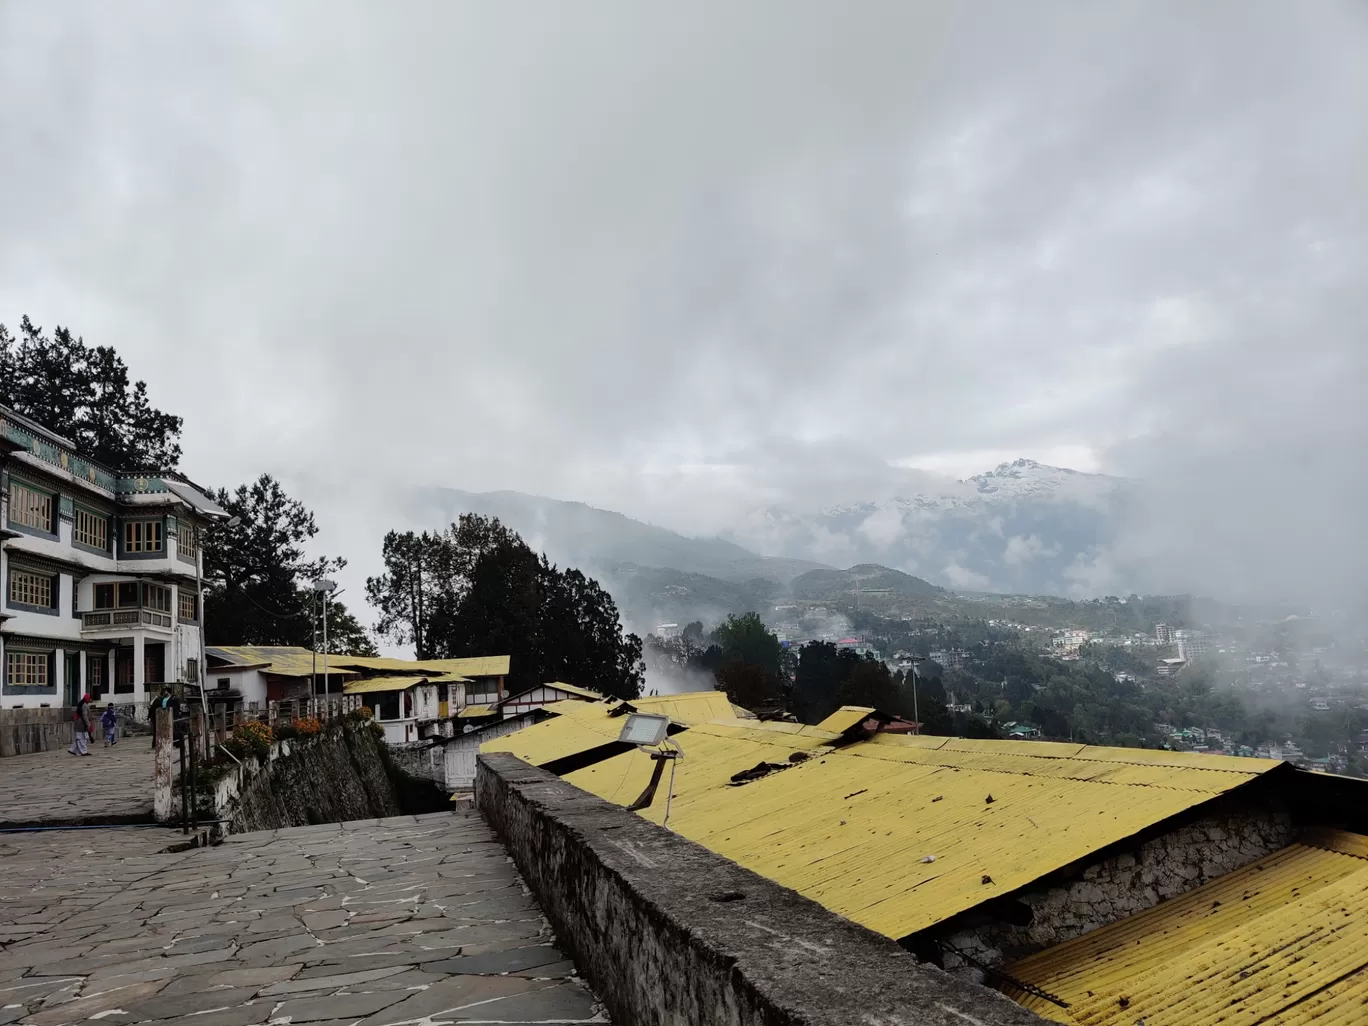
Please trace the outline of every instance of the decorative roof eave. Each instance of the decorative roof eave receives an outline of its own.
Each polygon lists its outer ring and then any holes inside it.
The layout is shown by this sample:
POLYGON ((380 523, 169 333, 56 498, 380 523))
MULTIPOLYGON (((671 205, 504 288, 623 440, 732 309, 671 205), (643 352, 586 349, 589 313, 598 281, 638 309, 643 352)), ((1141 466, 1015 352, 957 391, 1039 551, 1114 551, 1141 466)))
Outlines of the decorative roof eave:
POLYGON ((130 501, 133 496, 155 496, 193 508, 192 503, 174 493, 167 485, 168 479, 186 485, 201 493, 205 491, 178 471, 168 470, 156 472, 130 471, 116 472, 79 454, 72 441, 61 436, 4 406, 0 406, 0 448, 24 464, 51 473, 72 484, 121 502, 130 501))

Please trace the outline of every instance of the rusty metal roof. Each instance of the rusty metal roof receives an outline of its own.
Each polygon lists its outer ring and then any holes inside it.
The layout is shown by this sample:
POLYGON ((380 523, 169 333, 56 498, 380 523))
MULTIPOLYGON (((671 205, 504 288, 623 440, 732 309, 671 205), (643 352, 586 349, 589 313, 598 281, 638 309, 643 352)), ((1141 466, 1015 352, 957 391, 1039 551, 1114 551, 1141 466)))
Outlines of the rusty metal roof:
POLYGON ((1012 977, 1058 996, 1069 1008, 1004 987, 1020 1003, 1056 1021, 1093 1026, 1214 1026, 1218 1023, 1270 1026, 1356 1026, 1368 1020, 1368 837, 1322 830, 1278 852, 1158 906, 1042 952, 1005 969, 1012 977))
MULTIPOLYGON (((670 826, 675 831, 880 933, 898 939, 1029 883, 1279 766, 1271 760, 1188 757, 1178 754, 1060 744, 877 735, 868 741, 826 751, 833 735, 809 726, 807 738, 773 724, 741 724, 734 720, 691 729, 677 737, 686 755, 677 765, 670 826), (780 763, 801 746, 811 746, 812 758, 733 787, 731 776, 762 761, 780 763)), ((566 776, 567 780, 617 803, 628 805, 644 788, 645 756, 630 752, 566 776)), ((659 822, 663 811, 659 800, 640 814, 659 822)), ((534 727, 503 740, 518 755, 516 739, 539 728, 534 727)))

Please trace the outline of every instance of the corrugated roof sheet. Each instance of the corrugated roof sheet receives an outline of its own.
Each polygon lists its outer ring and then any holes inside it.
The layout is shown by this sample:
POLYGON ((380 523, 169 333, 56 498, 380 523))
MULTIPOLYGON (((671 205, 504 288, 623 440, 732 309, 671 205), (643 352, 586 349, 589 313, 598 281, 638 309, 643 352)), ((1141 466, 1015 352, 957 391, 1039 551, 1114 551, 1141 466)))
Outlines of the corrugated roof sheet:
POLYGON ((410 660, 386 657, 335 656, 330 658, 339 665, 374 671, 389 671, 397 673, 448 673, 466 677, 506 676, 509 671, 510 655, 446 659, 410 660))
MULTIPOLYGON (((610 700, 601 702, 570 701, 554 703, 545 707, 547 712, 555 714, 554 718, 527 727, 515 733, 494 739, 481 746, 481 752, 508 751, 532 764, 540 766, 618 740, 626 716, 609 714, 622 703, 610 700)), ((633 700, 630 705, 638 710, 668 716, 677 722, 687 724, 703 723, 720 716, 732 717, 731 706, 722 692, 695 692, 633 700)))
POLYGON ((492 705, 477 705, 467 706, 457 713, 458 718, 479 718, 492 715, 494 711, 492 705))
POLYGON ((555 689, 592 701, 600 700, 604 697, 601 693, 574 685, 558 681, 548 683, 542 686, 555 689))
MULTIPOLYGON (((880 933, 898 939, 1030 882, 1272 769, 1277 763, 1267 760, 1216 759, 1077 745, 879 735, 834 751, 816 751, 832 740, 832 732, 791 724, 744 722, 732 718, 677 735, 686 755, 678 765, 670 825, 675 831, 880 933), (730 777, 763 761, 784 762, 792 751, 810 743, 817 757, 736 787, 730 777)), ((622 805, 629 804, 643 789, 645 762, 627 754, 567 775, 568 780, 622 805)), ((486 750, 530 751, 547 762, 601 741, 608 731, 571 737, 569 726, 550 721, 493 743, 486 750), (532 731, 557 740, 548 750, 531 749, 532 731)), ((659 822, 664 803, 655 803, 640 813, 659 822)))
POLYGON ((645 697, 633 700, 629 703, 641 711, 667 716, 680 723, 691 724, 708 722, 716 719, 734 717, 734 711, 725 693, 720 691, 702 691, 668 695, 645 697))
POLYGON ((427 682, 427 678, 420 676, 383 676, 349 681, 344 684, 344 694, 365 694, 381 692, 402 691, 427 682))
POLYGON ((840 734, 863 722, 875 713, 875 709, 871 707, 843 706, 819 723, 818 727, 840 734))
POLYGON ((1270 1026, 1352 1026, 1368 1019, 1368 837, 1326 831, 1135 916, 1097 930, 1006 967, 1008 974, 1060 997, 1068 1008, 1006 988, 1022 1004, 1059 1022, 1094 1025, 1201 1026, 1230 1023, 1270 1026))
MULTIPOLYGON (((730 777, 739 771, 751 769, 763 762, 790 766, 793 753, 809 754, 835 741, 839 735, 810 726, 784 723, 770 723, 734 718, 696 726, 673 737, 685 754, 675 765, 674 800, 684 795, 695 795, 709 789, 731 786, 730 777)), ((565 781, 619 805, 630 805, 642 792, 652 775, 653 761, 645 752, 636 749, 564 776, 565 781)), ((662 791, 658 801, 640 813, 658 824, 663 818, 664 802, 662 791)), ((671 827, 676 826, 672 810, 671 827)))
MULTIPOLYGON (((213 656, 235 666, 254 666, 266 664, 263 671, 284 676, 309 676, 323 673, 323 656, 319 654, 315 665, 315 654, 310 650, 293 646, 206 646, 206 656, 213 656)), ((348 665, 354 657, 328 655, 328 671, 330 676, 356 676, 355 671, 342 668, 344 663, 348 665)))
POLYGON ((481 745, 481 752, 509 752, 534 766, 542 766, 567 756, 585 752, 617 740, 626 721, 624 717, 608 717, 608 705, 569 701, 547 706, 545 711, 557 714, 553 718, 526 727, 514 733, 495 738, 481 745))

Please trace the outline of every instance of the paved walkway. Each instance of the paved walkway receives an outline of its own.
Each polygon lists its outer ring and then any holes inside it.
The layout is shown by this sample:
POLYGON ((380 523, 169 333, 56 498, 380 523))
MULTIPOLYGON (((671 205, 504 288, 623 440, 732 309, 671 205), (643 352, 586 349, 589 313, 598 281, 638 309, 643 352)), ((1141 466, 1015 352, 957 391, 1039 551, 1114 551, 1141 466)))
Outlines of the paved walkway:
POLYGON ((153 760, 150 736, 128 736, 109 749, 97 741, 86 757, 73 756, 63 749, 0 758, 0 826, 70 823, 109 823, 151 820, 153 807, 153 760))
POLYGON ((607 1021, 558 948, 500 843, 476 813, 467 811, 235 835, 218 847, 171 854, 155 853, 181 836, 158 826, 0 835, 0 1023, 58 1026, 69 1023, 128 1024, 176 1020, 202 1026, 249 1026, 262 1023, 436 1026, 446 1023, 598 1023, 607 1021))

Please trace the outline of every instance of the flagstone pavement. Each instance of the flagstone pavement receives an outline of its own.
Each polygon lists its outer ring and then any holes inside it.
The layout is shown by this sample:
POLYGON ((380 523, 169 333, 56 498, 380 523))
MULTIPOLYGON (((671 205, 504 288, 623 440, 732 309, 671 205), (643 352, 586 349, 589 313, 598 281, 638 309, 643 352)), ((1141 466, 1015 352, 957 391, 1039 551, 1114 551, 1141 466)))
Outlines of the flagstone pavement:
POLYGON ((150 821, 153 816, 153 781, 154 765, 150 737, 130 735, 108 749, 97 740, 87 756, 72 756, 65 748, 0 758, 0 826, 150 821))
POLYGON ((445 1023, 604 1023, 608 1018, 560 949, 502 845, 476 812, 460 811, 233 835, 220 846, 165 854, 181 834, 155 826, 0 834, 0 1022, 52 1026, 70 1023, 130 1024, 174 1021, 210 1026, 293 1023, 436 1026, 445 1023))

